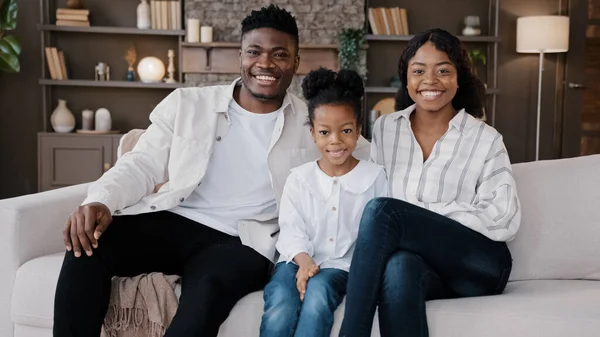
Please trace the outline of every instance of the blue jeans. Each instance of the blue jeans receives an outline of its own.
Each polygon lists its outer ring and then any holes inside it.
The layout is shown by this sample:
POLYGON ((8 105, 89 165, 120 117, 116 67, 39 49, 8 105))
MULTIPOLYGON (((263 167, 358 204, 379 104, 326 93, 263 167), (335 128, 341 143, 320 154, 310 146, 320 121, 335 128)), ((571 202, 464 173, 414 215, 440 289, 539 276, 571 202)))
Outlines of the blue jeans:
POLYGON ((428 330, 425 304, 427 300, 500 294, 506 285, 512 266, 512 258, 505 243, 493 241, 453 220, 412 204, 389 198, 377 198, 370 201, 364 209, 348 281, 345 314, 340 333, 344 337, 370 337, 375 310, 379 305, 379 317, 381 337, 395 336, 428 337, 428 330))
POLYGON ((298 270, 298 266, 292 263, 279 262, 275 267, 275 271, 270 281, 264 289, 265 306, 260 329, 260 337, 329 337, 333 323, 333 313, 344 298, 348 275, 347 271, 331 268, 321 269, 319 273, 308 280, 304 301, 300 302, 300 296, 296 286, 296 274, 298 270))

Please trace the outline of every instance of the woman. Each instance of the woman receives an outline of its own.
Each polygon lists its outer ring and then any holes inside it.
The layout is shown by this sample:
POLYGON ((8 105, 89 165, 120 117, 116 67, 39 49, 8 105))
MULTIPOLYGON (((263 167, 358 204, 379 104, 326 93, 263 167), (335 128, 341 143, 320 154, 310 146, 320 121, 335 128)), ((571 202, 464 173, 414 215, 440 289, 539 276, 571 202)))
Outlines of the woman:
POLYGON ((509 158, 500 134, 494 129, 478 119, 483 113, 484 86, 472 72, 471 62, 466 51, 457 38, 444 30, 432 29, 415 36, 408 44, 399 61, 399 77, 406 86, 400 89, 396 99, 397 112, 380 117, 375 124, 372 146, 372 159, 386 168, 391 198, 377 198, 368 203, 363 214, 348 281, 345 315, 340 334, 345 337, 370 336, 374 313, 378 306, 381 336, 428 336, 425 301, 435 299, 501 294, 506 285, 512 265, 512 259, 505 242, 513 238, 519 228, 521 213, 509 158))

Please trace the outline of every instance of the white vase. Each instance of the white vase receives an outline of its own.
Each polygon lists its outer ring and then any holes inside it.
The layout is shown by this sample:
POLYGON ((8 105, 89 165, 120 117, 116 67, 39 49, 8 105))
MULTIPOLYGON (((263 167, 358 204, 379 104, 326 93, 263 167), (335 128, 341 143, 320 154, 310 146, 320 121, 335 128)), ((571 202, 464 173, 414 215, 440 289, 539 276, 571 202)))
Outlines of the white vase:
POLYGON ((93 130, 94 128, 94 113, 92 110, 86 109, 82 111, 82 129, 85 130, 93 130))
POLYGON ((101 108, 96 111, 95 116, 95 130, 98 131, 103 132, 107 132, 111 130, 112 126, 111 115, 108 109, 104 108, 101 108))
POLYGON ((138 4, 137 9, 137 28, 140 29, 147 29, 151 28, 151 16, 150 5, 149 5, 147 0, 142 0, 140 4, 138 4))
POLYGON ((75 125, 75 118, 71 111, 68 109, 66 100, 59 99, 58 104, 51 115, 51 124, 55 132, 64 133, 70 132, 74 129, 75 125))

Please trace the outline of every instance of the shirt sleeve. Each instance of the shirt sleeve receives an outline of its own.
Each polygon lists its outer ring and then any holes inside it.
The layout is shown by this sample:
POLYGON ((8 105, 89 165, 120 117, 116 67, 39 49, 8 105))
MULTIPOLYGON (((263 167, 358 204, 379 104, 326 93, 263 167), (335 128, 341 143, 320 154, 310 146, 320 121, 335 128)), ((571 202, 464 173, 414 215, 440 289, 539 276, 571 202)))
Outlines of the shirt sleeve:
POLYGON ((293 261, 293 258, 300 253, 307 253, 311 258, 314 254, 313 245, 307 233, 305 219, 301 203, 301 188, 293 171, 288 178, 284 187, 280 205, 279 216, 279 220, 280 232, 276 247, 280 254, 288 263, 293 261))
POLYGON ((382 169, 377 177, 375 181, 374 188, 375 186, 375 197, 388 197, 389 195, 389 187, 387 177, 385 172, 386 171, 382 169))
POLYGON ((372 136, 370 150, 370 161, 376 163, 380 165, 384 165, 382 158, 378 158, 381 156, 378 156, 378 151, 380 151, 377 146, 379 140, 381 136, 378 131, 382 122, 382 118, 380 116, 375 122, 373 125, 372 130, 372 136))
POLYGON ((179 90, 175 90, 156 106, 150 115, 151 124, 140 138, 132 150, 120 157, 116 164, 89 187, 87 197, 83 203, 98 202, 105 204, 112 213, 136 203, 142 198, 153 191, 156 184, 165 182, 168 178, 168 172, 167 168, 173 133, 173 128, 176 112, 178 108, 180 94, 179 90))
POLYGON ((424 203, 423 207, 450 218, 474 230, 495 241, 509 241, 513 239, 520 226, 521 218, 521 211, 514 178, 509 157, 501 136, 497 136, 485 160, 484 166, 477 183, 475 199, 470 203, 453 201, 449 203, 424 203))

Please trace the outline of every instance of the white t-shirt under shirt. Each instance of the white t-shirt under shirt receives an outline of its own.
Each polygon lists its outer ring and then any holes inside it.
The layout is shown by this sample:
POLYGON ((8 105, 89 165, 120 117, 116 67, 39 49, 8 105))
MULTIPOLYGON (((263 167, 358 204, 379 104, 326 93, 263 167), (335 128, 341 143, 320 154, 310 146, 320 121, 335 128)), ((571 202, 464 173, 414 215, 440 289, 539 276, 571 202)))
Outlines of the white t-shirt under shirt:
POLYGON ((276 201, 267 164, 267 154, 277 117, 284 110, 285 106, 274 112, 266 114, 259 114, 250 112, 242 108, 236 101, 232 99, 229 108, 230 127, 227 135, 215 144, 214 151, 209 161, 206 174, 202 182, 181 205, 170 211, 230 235, 238 235, 237 222, 243 219, 250 219, 262 214, 276 211, 276 201))
POLYGON ((322 268, 335 268, 348 271, 352 257, 361 217, 367 202, 373 198, 387 196, 388 186, 385 172, 382 166, 366 161, 360 161, 356 167, 344 175, 337 177, 328 176, 321 170, 316 161, 293 168, 285 184, 280 207, 279 217, 280 233, 276 246, 281 255, 279 261, 291 262, 298 253, 307 253, 322 268))

